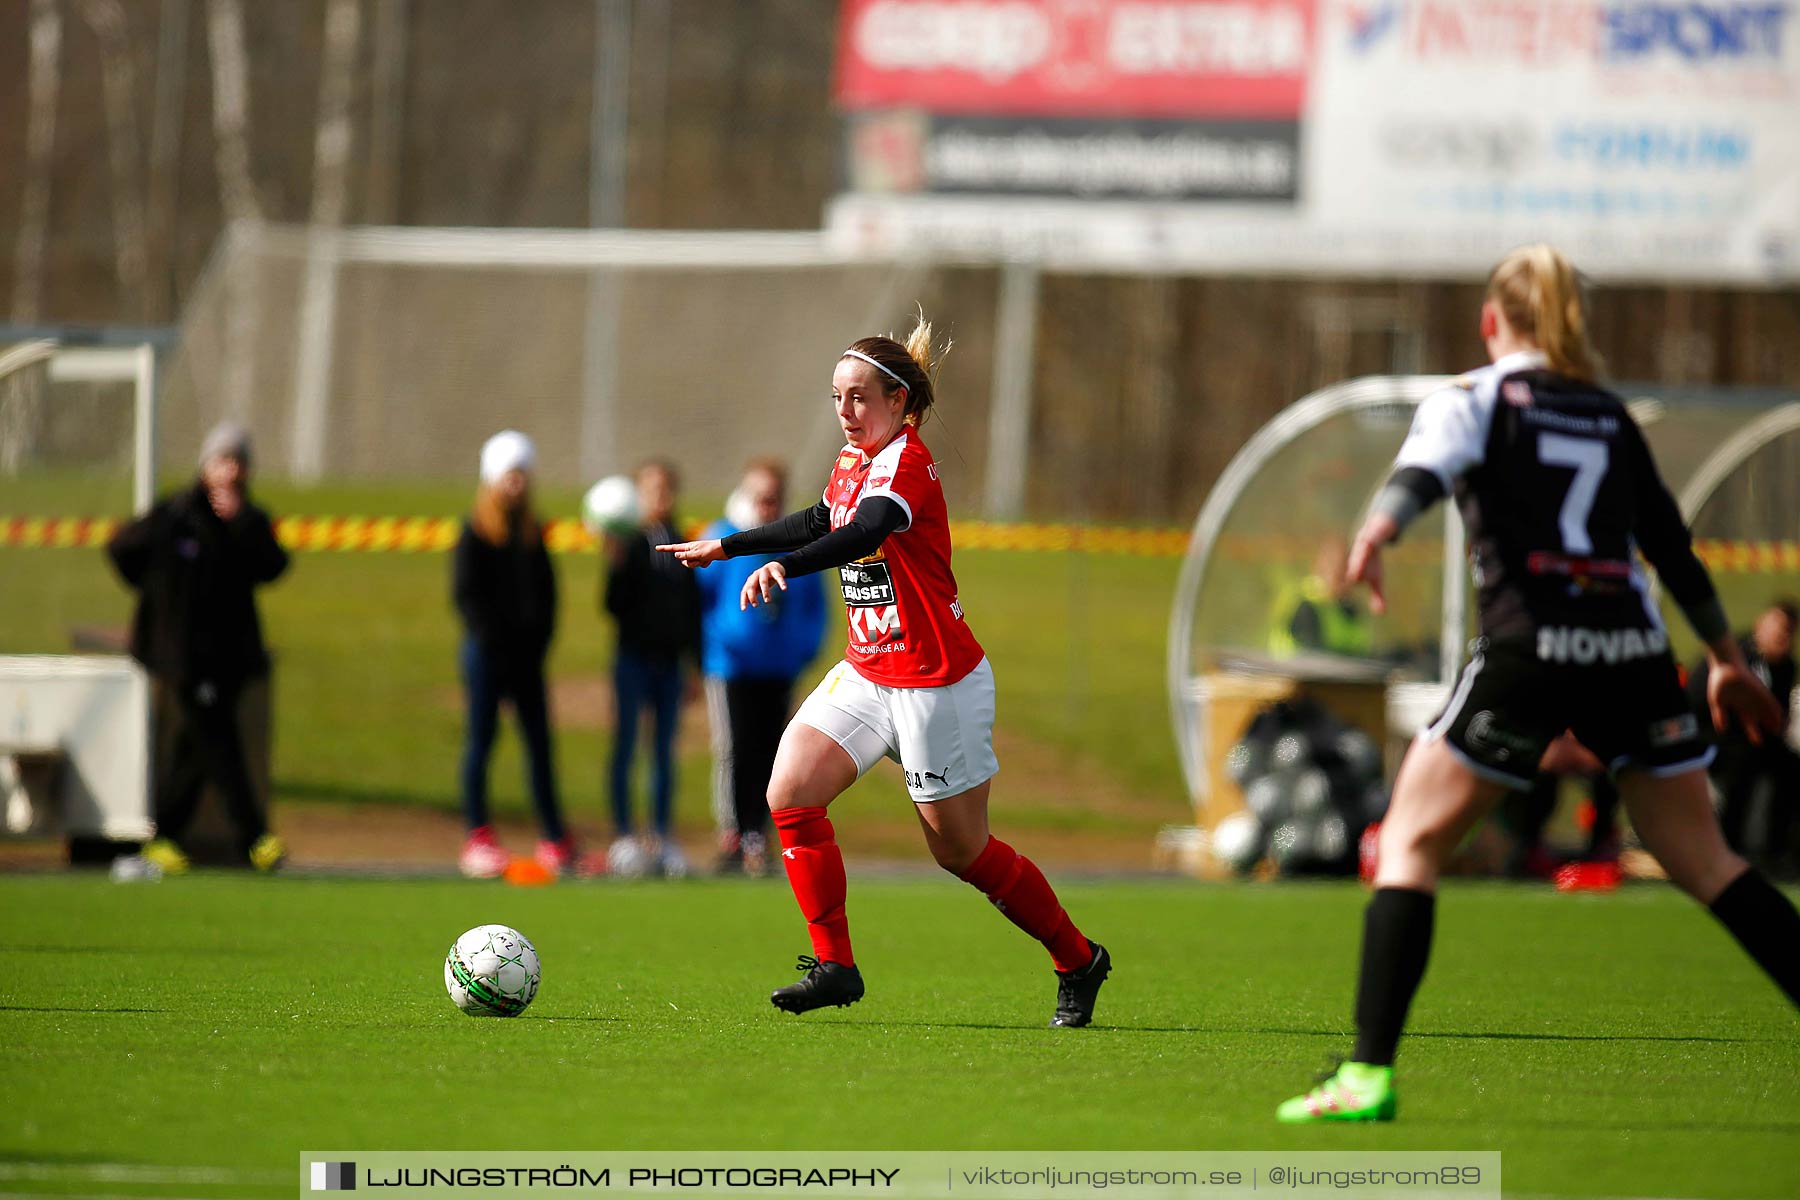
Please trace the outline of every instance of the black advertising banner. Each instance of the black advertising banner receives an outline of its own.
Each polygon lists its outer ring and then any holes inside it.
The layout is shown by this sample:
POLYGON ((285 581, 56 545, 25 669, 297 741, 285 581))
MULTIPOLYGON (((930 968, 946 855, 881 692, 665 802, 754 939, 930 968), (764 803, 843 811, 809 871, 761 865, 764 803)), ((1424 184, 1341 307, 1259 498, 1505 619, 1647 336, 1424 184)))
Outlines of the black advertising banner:
POLYGON ((1203 120, 974 117, 905 113, 853 115, 849 122, 851 189, 865 193, 921 193, 1059 196, 1089 199, 1293 201, 1298 192, 1299 126, 1295 121, 1207 121, 1203 120))

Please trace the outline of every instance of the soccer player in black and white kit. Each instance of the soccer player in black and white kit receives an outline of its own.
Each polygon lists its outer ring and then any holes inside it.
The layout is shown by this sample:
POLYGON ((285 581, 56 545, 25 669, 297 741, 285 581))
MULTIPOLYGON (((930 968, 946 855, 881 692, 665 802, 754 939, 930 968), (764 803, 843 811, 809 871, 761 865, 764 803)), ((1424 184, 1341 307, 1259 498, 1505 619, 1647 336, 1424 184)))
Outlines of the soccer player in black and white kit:
POLYGON ((1279 1106, 1280 1121, 1387 1120, 1396 1115, 1393 1060, 1410 1002, 1424 974, 1432 936, 1435 888, 1441 864, 1507 788, 1526 788, 1544 750, 1568 729, 1613 771, 1637 833, 1677 885, 1707 907, 1790 998, 1800 1005, 1800 915, 1781 893, 1726 846, 1713 813, 1704 769, 1714 755, 1710 740, 1684 700, 1665 631, 1637 556, 1644 556, 1708 649, 1708 705, 1716 727, 1736 720, 1752 738, 1776 736, 1780 713, 1771 694, 1746 667, 1705 568, 1636 424, 1619 399, 1599 386, 1577 275, 1557 250, 1538 244, 1511 253, 1491 275, 1480 323, 1492 363, 1426 399, 1351 552, 1350 578, 1370 585, 1376 610, 1382 607, 1382 550, 1430 505, 1453 495, 1467 529, 1479 601, 1480 635, 1445 711, 1409 748, 1380 835, 1375 890, 1366 914, 1355 1014, 1357 1041, 1353 1057, 1312 1090, 1279 1106))

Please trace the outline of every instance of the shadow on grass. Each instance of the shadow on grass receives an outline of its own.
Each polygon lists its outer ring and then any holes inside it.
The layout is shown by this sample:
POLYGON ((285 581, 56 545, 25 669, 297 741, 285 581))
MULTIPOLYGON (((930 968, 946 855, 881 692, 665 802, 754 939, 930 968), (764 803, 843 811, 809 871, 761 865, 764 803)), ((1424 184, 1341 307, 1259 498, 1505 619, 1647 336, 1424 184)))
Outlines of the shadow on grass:
MULTIPOLYGON (((1530 1129, 1561 1133, 1571 1131, 1613 1132, 1628 1134, 1679 1133, 1718 1134, 1722 1133, 1800 1135, 1800 1123, 1788 1123, 1717 1120, 1660 1121, 1650 1118, 1627 1121, 1585 1120, 1575 1117, 1561 1117, 1554 1119, 1519 1119, 1500 1116, 1493 1123, 1507 1130, 1530 1129)), ((1438 1127, 1465 1132, 1469 1129, 1469 1120, 1434 1120, 1409 1116, 1403 1118, 1408 1129, 1420 1127, 1438 1127)))
POLYGON ((69 1006, 0 1004, 0 1012, 68 1013, 73 1014, 155 1014, 166 1013, 173 1010, 158 1008, 126 1007, 87 1007, 69 1006))
POLYGON ((1447 1032, 1407 1032, 1406 1038, 1431 1038, 1469 1040, 1506 1040, 1552 1042, 1597 1042, 1738 1044, 1782 1040, 1774 1038, 1746 1038, 1696 1034, 1690 1035, 1574 1034, 1514 1032, 1508 1031, 1473 1032, 1447 1032))
MULTIPOLYGON (((1563 1034, 1502 1031, 1467 1032, 1453 1031, 1409 1032, 1406 1039, 1427 1039, 1523 1041, 1562 1043, 1598 1042, 1747 1044, 1784 1041, 1779 1038, 1753 1038, 1700 1035, 1563 1034)), ((1352 1038, 1354 1031, 1310 1029, 1178 1027, 1095 1024, 1087 1027, 1090 1033, 1132 1034, 1183 1034, 1225 1036, 1258 1036, 1352 1038)), ((964 1029, 982 1031, 1035 1031, 1050 1028, 1047 1024, 924 1021, 904 1022, 887 1021, 865 1022, 846 1020, 834 1023, 879 1028, 964 1029)))
POLYGON ((147 955, 214 956, 271 956, 282 952, 278 950, 235 947, 207 946, 166 946, 144 945, 128 946, 45 944, 0 944, 0 954, 86 954, 143 956, 147 955))

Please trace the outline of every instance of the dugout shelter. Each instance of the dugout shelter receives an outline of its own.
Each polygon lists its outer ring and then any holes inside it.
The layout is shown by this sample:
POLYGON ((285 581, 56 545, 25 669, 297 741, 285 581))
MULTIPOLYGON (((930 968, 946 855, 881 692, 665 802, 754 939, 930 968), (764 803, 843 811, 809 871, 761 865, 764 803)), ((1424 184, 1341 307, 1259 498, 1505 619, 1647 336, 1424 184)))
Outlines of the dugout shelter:
MULTIPOLYGON (((156 488, 157 344, 168 341, 165 331, 12 328, 0 328, 0 549, 101 546, 117 524, 150 507, 156 488), (70 510, 90 515, 52 523, 28 514, 70 510)), ((149 681, 137 664, 120 654, 0 654, 0 836, 60 836, 71 841, 138 841, 150 836, 148 783, 152 753, 149 681)), ((79 647, 85 634, 77 614, 20 610, 0 597, 0 612, 13 636, 19 627, 72 619, 57 633, 79 647)), ((14 557, 0 574, 26 566, 14 557)))
MULTIPOLYGON (((1453 376, 1387 376, 1356 379, 1328 387, 1291 404, 1255 434, 1228 465, 1194 521, 1176 592, 1167 645, 1167 690, 1178 754, 1199 825, 1208 827, 1243 803, 1218 767, 1249 713, 1244 698, 1278 695, 1271 680, 1366 691, 1376 697, 1378 723, 1388 735, 1390 769, 1397 764, 1396 750, 1441 708, 1461 667, 1473 629, 1473 607, 1461 520, 1449 503, 1426 515, 1386 557, 1388 613, 1373 620, 1368 655, 1354 662, 1310 654, 1285 664, 1270 653, 1271 630, 1285 618, 1281 607, 1332 539, 1348 540, 1383 482, 1419 403, 1453 376)), ((1736 628, 1772 597, 1800 590, 1800 391, 1620 386, 1715 577, 1736 628)), ((1664 606, 1674 646, 1684 661, 1698 650, 1680 615, 1664 606)))

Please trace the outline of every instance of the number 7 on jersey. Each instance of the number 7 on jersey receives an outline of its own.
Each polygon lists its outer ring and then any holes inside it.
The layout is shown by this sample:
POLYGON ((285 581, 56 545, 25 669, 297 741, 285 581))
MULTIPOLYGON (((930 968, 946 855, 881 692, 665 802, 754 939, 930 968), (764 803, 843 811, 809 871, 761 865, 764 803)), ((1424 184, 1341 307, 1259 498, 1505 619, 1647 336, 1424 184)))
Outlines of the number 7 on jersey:
POLYGON ((1573 554, 1590 554, 1593 549, 1588 522, 1609 463, 1609 447, 1606 442, 1546 432, 1539 435, 1538 456, 1542 464, 1573 468, 1575 473, 1559 511, 1559 524, 1565 550, 1573 554))

